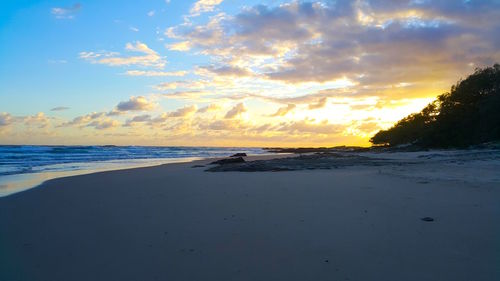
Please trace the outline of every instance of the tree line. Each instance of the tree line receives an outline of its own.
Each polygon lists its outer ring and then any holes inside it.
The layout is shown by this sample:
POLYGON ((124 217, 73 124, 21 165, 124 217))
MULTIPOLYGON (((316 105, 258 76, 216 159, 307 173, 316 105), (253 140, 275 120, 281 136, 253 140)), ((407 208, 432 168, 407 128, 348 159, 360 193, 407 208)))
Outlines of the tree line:
POLYGON ((500 140, 500 65, 496 64, 491 67, 479 68, 465 79, 459 81, 451 87, 450 91, 439 96, 418 113, 413 113, 399 121, 391 128, 377 132, 370 140, 374 145, 383 145, 394 146, 408 144, 431 148, 443 148, 462 147, 500 140))

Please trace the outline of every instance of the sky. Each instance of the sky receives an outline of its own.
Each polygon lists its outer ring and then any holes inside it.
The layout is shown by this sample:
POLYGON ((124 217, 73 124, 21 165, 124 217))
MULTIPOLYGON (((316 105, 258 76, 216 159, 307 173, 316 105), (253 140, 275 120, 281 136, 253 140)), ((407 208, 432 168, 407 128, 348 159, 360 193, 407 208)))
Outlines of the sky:
POLYGON ((0 144, 134 145, 211 146, 302 146, 369 145, 369 138, 379 130, 388 128, 398 120, 421 108, 479 67, 490 66, 500 61, 500 0, 439 1, 425 0, 289 1, 187 0, 125 1, 39 1, 19 0, 0 2, 0 144))

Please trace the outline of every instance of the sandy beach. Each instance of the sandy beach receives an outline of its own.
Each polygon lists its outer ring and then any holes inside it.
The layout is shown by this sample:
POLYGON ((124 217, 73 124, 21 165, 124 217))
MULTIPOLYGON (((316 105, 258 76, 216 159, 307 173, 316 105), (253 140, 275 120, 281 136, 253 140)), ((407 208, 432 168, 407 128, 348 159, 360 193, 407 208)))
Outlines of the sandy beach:
POLYGON ((1 1, 0 44, 0 281, 500 281, 500 0, 392 0, 270 0, 236 1, 214 0, 116 1, 10 1, 1 1))
POLYGON ((210 160, 90 174, 51 180, 36 188, 0 199, 0 281, 31 280, 329 280, 500 280, 500 189, 499 160, 486 157, 459 159, 429 152, 425 154, 379 154, 377 158, 392 158, 392 163, 384 165, 352 165, 324 169, 271 172, 205 172, 206 167, 192 167, 207 164, 210 160), (428 216, 434 221, 423 221, 428 216))

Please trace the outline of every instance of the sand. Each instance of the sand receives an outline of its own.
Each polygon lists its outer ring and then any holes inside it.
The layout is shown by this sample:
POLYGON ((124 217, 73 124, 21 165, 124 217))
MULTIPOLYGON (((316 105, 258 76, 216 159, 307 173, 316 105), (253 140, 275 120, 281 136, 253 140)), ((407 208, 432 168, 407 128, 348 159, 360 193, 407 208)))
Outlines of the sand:
MULTIPOLYGON (((205 167, 191 168, 207 161, 98 173, 51 180, 36 188, 0 199, 0 280, 48 280, 303 280, 500 280, 500 183, 497 160, 432 162, 432 153, 430 158, 411 156, 422 164, 358 165, 330 169, 275 172, 204 172, 205 167), (433 217, 433 222, 421 221, 422 217, 433 217)), ((399 158, 399 153, 386 157, 399 158)))

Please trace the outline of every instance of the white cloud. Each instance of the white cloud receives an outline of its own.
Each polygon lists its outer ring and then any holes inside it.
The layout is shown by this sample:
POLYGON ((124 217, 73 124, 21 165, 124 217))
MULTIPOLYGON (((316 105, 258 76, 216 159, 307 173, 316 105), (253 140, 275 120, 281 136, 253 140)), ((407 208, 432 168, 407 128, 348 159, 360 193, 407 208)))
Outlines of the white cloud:
POLYGON ((209 12, 214 11, 215 7, 219 5, 219 4, 223 2, 223 0, 197 0, 199 1, 195 2, 190 11, 191 16, 192 15, 198 15, 205 12, 209 12))
POLYGON ((55 7, 51 9, 51 14, 55 16, 56 19, 73 19, 78 11, 81 9, 81 5, 78 3, 77 3, 73 5, 73 6, 65 8, 59 7, 55 7))
POLYGON ((5 127, 13 123, 14 121, 14 119, 10 113, 9 113, 4 112, 0 113, 0 127, 5 127))
POLYGON ((154 10, 152 10, 147 13, 147 14, 149 17, 153 17, 155 15, 156 11, 154 10))
POLYGON ((166 46, 169 50, 176 51, 189 51, 191 48, 191 44, 188 42, 190 41, 181 41, 183 42, 179 42, 171 44, 167 44, 166 46))
POLYGON ((44 128, 48 126, 50 121, 49 122, 49 118, 42 112, 40 112, 34 115, 23 117, 23 121, 26 126, 35 126, 39 128, 44 128))
POLYGON ((141 53, 144 55, 132 56, 120 56, 120 54, 115 52, 80 52, 79 57, 92 63, 104 64, 111 66, 125 66, 134 65, 146 67, 163 68, 166 64, 165 58, 160 56, 157 52, 151 49, 145 44, 139 41, 134 42, 136 43, 127 43, 125 47, 126 51, 141 53))

